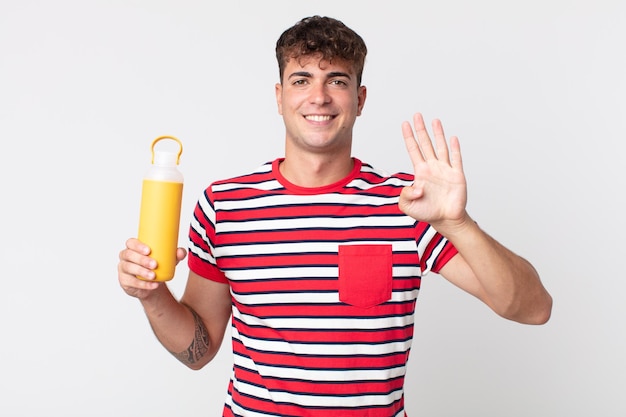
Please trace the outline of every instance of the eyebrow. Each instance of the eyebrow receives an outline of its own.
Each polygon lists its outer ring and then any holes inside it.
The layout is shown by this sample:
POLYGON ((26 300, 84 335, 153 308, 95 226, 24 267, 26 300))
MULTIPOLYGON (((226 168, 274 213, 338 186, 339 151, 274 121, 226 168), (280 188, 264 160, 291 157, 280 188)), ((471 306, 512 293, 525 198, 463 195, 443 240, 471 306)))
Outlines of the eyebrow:
POLYGON ((301 72, 295 72, 289 75, 288 79, 290 79, 294 77, 308 77, 308 78, 312 77, 312 74, 309 72, 303 71, 299 71, 301 72))
POLYGON ((351 79, 350 75, 348 73, 342 72, 331 72, 328 74, 328 78, 339 77, 344 77, 350 79, 351 79))
MULTIPOLYGON (((294 77, 305 77, 310 78, 313 76, 312 73, 305 71, 299 71, 293 73, 289 75, 288 79, 290 79, 294 77)), ((350 75, 349 74, 344 72, 337 71, 335 72, 331 72, 327 74, 327 78, 341 77, 345 77, 346 78, 351 79, 350 75)))

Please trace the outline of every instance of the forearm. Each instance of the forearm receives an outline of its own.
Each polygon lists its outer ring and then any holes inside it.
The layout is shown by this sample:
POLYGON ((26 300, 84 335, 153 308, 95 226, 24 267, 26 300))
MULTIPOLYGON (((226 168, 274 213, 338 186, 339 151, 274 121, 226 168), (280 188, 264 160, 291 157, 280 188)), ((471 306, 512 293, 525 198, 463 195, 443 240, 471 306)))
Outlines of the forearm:
POLYGON ((154 292, 152 297, 142 300, 142 305, 155 335, 162 345, 175 357, 181 362, 192 369, 199 369, 209 361, 213 355, 209 355, 209 337, 207 329, 202 320, 194 310, 175 299, 165 284, 162 284, 160 288, 154 292))
POLYGON ((549 319, 552 305, 552 299, 541 283, 538 273, 531 264, 502 245, 482 230, 468 216, 462 227, 446 230, 442 233, 453 243, 462 256, 478 282, 477 295, 496 312, 502 316, 515 321, 532 324, 543 324, 549 319))

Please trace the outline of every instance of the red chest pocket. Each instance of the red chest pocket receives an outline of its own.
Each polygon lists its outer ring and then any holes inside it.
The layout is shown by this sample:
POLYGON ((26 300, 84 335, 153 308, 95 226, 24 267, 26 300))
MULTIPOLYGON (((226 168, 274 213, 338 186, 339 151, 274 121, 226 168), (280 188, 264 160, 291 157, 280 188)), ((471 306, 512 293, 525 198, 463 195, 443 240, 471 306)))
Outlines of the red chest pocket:
POLYGON ((392 292, 392 246, 388 244, 373 244, 371 245, 340 245, 338 253, 339 259, 339 299, 343 302, 357 307, 368 308, 378 305, 390 299, 392 292))

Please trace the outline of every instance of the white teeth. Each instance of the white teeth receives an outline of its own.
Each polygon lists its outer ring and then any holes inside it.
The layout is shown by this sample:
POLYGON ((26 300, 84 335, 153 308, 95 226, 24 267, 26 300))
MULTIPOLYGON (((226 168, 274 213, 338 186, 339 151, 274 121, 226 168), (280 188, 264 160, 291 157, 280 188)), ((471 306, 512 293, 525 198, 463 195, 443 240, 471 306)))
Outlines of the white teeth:
POLYGON ((309 115, 304 117, 308 120, 319 122, 323 121, 327 121, 331 119, 331 116, 329 115, 309 115))

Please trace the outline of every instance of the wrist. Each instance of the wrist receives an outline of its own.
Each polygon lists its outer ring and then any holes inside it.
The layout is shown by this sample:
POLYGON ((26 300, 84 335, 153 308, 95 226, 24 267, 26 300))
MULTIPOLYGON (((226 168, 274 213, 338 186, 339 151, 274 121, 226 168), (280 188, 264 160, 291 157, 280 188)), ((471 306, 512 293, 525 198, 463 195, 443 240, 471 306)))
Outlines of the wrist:
POLYGON ((149 292, 146 296, 141 298, 140 301, 145 312, 149 316, 159 315, 164 309, 164 305, 168 303, 168 298, 173 300, 173 296, 165 283, 159 283, 159 286, 153 290, 149 292))
POLYGON ((458 236, 465 234, 478 227, 476 223, 465 210, 463 214, 459 219, 451 220, 446 220, 435 223, 431 223, 431 225, 436 231, 449 240, 452 241, 458 236))

